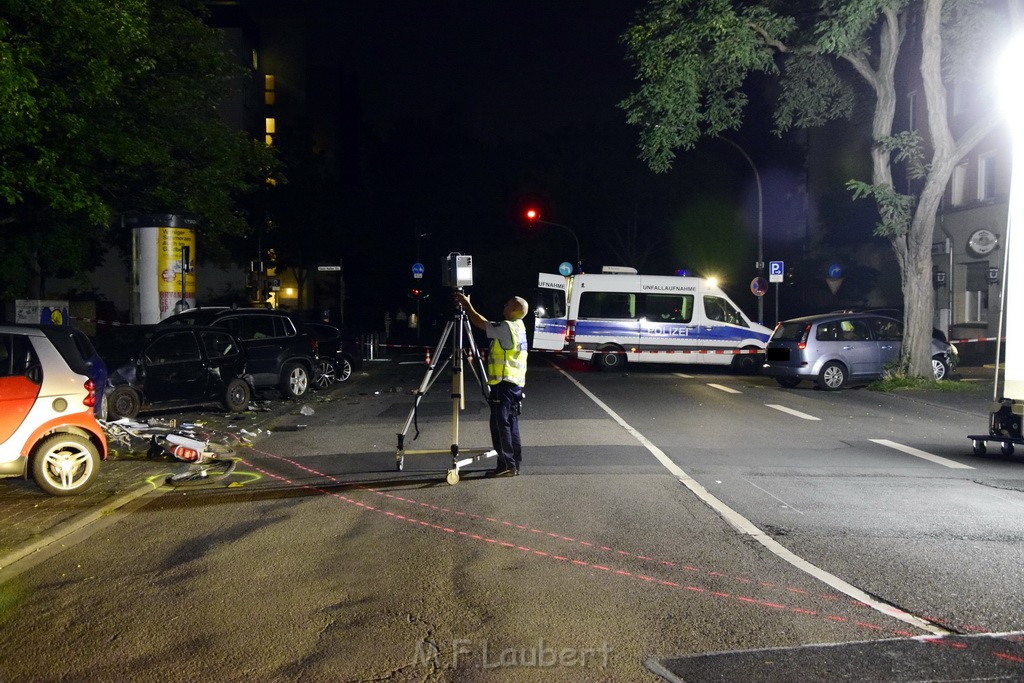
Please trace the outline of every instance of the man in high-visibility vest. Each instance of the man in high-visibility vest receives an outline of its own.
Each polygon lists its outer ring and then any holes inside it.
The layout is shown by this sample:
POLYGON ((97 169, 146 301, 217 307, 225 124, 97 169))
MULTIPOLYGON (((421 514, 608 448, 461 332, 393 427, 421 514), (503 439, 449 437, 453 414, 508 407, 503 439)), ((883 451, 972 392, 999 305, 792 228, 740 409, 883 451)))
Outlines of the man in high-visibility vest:
POLYGON ((503 321, 491 322, 475 310, 466 295, 459 291, 454 291, 455 303, 462 306, 470 322, 476 327, 484 331, 491 341, 488 356, 487 372, 490 391, 490 429, 493 446, 497 453, 496 469, 486 475, 498 477, 517 476, 520 471, 522 456, 521 442, 518 421, 526 378, 528 341, 525 326, 522 320, 528 312, 528 305, 525 299, 515 296, 506 302, 503 309, 503 321))

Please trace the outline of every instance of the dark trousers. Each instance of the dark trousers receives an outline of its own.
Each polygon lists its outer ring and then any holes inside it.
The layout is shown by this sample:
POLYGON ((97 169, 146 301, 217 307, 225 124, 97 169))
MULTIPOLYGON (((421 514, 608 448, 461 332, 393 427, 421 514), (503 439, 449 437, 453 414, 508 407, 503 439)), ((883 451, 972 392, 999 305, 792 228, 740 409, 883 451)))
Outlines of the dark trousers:
POLYGON ((497 451, 497 460, 496 469, 501 470, 509 468, 519 470, 522 459, 522 452, 518 421, 522 396, 522 388, 514 384, 504 381, 490 387, 490 428, 493 448, 497 451))

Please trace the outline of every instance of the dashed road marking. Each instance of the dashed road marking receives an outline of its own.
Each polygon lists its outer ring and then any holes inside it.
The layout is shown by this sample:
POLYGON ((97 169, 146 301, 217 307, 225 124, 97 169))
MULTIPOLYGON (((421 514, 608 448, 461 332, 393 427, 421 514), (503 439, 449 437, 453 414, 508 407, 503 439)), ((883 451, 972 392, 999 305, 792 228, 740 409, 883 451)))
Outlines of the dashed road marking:
POLYGON ((806 420, 815 421, 820 421, 820 418, 777 404, 764 404, 768 407, 806 420))
POLYGON ((918 449, 885 439, 870 439, 871 442, 892 448, 916 457, 924 459, 952 469, 974 469, 973 467, 939 456, 934 455, 918 449))

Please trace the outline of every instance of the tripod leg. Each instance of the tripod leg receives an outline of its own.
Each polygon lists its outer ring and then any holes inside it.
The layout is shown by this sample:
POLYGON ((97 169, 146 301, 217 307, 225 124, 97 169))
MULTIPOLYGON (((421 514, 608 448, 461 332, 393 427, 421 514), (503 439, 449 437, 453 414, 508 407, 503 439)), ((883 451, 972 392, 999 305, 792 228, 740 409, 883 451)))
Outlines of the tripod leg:
POLYGON ((417 390, 413 407, 410 411, 402 430, 398 435, 398 469, 401 470, 402 460, 402 452, 404 448, 404 438, 415 416, 419 403, 430 385, 433 373, 440 360, 442 350, 454 326, 454 322, 450 321, 445 326, 431 362, 417 390))

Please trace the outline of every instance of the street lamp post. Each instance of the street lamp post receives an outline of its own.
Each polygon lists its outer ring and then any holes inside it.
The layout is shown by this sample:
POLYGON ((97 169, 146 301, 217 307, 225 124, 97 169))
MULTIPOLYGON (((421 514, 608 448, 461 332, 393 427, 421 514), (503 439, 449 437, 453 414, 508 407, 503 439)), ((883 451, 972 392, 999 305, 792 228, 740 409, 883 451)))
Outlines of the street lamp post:
POLYGON ((541 219, 539 212, 534 209, 530 209, 526 211, 526 216, 529 221, 536 223, 558 227, 568 231, 572 236, 575 242, 576 248, 576 273, 582 273, 582 266, 580 252, 580 244, 576 233, 569 227, 565 225, 541 219))
MULTIPOLYGON (((740 153, 750 166, 753 171, 757 190, 758 210, 758 254, 755 266, 756 271, 759 276, 763 273, 764 266, 763 243, 763 194, 760 176, 756 166, 750 157, 742 147, 730 139, 725 137, 718 137, 733 147, 740 153)), ((758 323, 764 324, 763 303, 764 296, 758 296, 758 323)))

